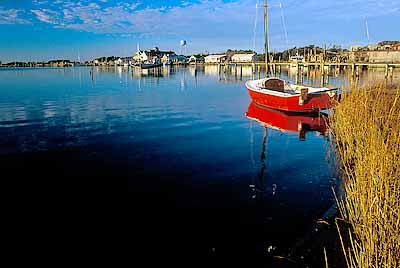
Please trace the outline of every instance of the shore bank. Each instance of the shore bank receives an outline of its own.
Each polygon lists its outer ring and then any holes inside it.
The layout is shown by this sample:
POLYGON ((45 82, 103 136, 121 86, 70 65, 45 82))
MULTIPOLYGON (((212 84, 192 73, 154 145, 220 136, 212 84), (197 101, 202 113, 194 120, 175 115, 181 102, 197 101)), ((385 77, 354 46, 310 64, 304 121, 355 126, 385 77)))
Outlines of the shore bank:
POLYGON ((346 261, 347 267, 400 267, 400 224, 399 220, 400 208, 400 86, 388 87, 383 83, 378 85, 352 88, 348 94, 344 94, 342 99, 331 116, 332 130, 335 140, 335 151, 338 158, 344 184, 345 197, 337 199, 341 218, 336 221, 346 261))

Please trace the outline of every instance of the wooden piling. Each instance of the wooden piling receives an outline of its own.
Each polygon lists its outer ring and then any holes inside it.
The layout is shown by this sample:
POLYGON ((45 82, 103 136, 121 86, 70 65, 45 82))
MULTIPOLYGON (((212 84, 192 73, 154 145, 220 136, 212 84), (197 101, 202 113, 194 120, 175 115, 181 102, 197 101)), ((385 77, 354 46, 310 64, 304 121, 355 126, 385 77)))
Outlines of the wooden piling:
POLYGON ((321 71, 321 75, 324 76, 325 74, 324 63, 321 63, 320 67, 321 71))
POLYGON ((325 77, 323 73, 321 76, 321 82, 320 83, 321 87, 323 87, 325 83, 324 78, 325 80, 325 77))
POLYGON ((385 77, 388 77, 388 72, 389 66, 387 63, 385 66, 385 77))
POLYGON ((236 62, 234 67, 235 69, 235 79, 237 79, 237 63, 236 62))

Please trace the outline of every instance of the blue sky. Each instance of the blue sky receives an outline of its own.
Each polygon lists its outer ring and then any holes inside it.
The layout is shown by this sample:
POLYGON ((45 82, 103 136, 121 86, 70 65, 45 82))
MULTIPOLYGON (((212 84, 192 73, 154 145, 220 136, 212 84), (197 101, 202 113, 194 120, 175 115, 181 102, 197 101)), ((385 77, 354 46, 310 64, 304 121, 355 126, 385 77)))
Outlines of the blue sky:
MULTIPOLYGON (((0 61, 6 62, 16 60, 47 60, 60 58, 77 59, 79 53, 82 59, 86 60, 101 56, 119 55, 123 56, 132 55, 135 51, 138 43, 142 49, 157 46, 162 49, 180 52, 179 41, 183 39, 187 40, 187 53, 210 52, 222 52, 229 48, 240 49, 253 49, 254 26, 256 15, 256 3, 262 4, 263 0, 152 0, 129 1, 113 0, 34 0, 30 1, 18 0, 0 0, 0 61)), ((332 46, 334 44, 348 47, 352 44, 367 44, 366 20, 368 24, 371 43, 383 40, 400 40, 400 0, 269 0, 270 45, 272 49, 281 50, 291 47, 311 44, 332 46), (285 39, 284 20, 288 38, 285 39)), ((258 8, 255 47, 260 53, 263 49, 262 18, 262 8, 258 8)))

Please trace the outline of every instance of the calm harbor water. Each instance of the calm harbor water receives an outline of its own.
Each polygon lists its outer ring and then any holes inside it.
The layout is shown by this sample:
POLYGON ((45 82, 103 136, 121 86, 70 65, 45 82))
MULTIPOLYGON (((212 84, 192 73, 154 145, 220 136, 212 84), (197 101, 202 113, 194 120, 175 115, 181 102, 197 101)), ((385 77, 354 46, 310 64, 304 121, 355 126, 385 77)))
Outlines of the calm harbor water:
MULTIPOLYGON (((35 199, 42 199, 41 195, 32 193, 31 189, 46 191, 45 205, 62 196, 64 209, 85 195, 84 201, 96 206, 108 206, 103 200, 116 199, 112 203, 129 228, 124 235, 132 252, 156 256, 163 253, 171 256, 191 255, 200 257, 211 256, 247 256, 262 258, 287 254, 291 248, 309 232, 313 225, 333 204, 332 187, 337 187, 338 181, 328 157, 328 140, 323 130, 300 132, 288 126, 285 132, 276 122, 289 121, 297 127, 299 120, 305 122, 303 129, 311 128, 309 122, 316 122, 313 118, 283 118, 278 114, 261 112, 252 105, 243 82, 251 77, 251 70, 242 69, 243 81, 231 74, 219 73, 217 66, 196 67, 190 66, 186 68, 164 68, 160 74, 146 73, 141 74, 122 68, 93 68, 89 67, 28 69, 0 69, 0 159, 9 180, 17 180, 19 176, 28 177, 18 187, 35 199)), ((332 84, 345 84, 343 76, 329 78, 332 84)), ((311 73, 305 81, 314 85, 320 82, 311 73)), ((85 206, 79 214, 89 213, 91 206, 85 206)), ((293 80, 292 76, 282 72, 282 77, 293 80)))

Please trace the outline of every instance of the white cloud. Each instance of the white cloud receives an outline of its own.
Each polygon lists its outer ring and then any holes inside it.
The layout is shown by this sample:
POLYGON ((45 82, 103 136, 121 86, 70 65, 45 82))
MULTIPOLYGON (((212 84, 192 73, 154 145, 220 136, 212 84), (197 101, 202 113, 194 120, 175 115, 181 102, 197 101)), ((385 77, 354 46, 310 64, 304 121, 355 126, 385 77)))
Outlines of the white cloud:
POLYGON ((58 15, 59 15, 58 12, 48 9, 43 9, 39 10, 31 10, 32 13, 36 15, 36 16, 39 21, 51 24, 53 24, 57 25, 62 24, 62 21, 60 21, 58 15))
MULTIPOLYGON (((176 6, 169 6, 166 0, 166 6, 155 5, 149 6, 142 1, 72 0, 58 0, 52 1, 34 0, 35 7, 29 12, 36 17, 37 21, 48 24, 55 28, 62 28, 94 33, 118 35, 126 37, 131 36, 147 37, 153 41, 163 40, 196 39, 197 43, 211 43, 222 47, 234 45, 252 48, 253 32, 256 0, 238 0, 234 1, 214 0, 202 0, 194 2, 183 0, 176 6)), ((364 18, 376 18, 380 21, 400 15, 400 4, 398 0, 301 0, 271 0, 269 13, 270 17, 270 40, 272 44, 285 44, 280 8, 278 4, 282 1, 284 10, 290 44, 298 44, 299 41, 310 42, 321 40, 329 42, 330 38, 342 39, 358 31, 357 24, 363 25, 364 18)), ((5 11, 0 8, 0 24, 24 23, 21 10, 9 10, 7 16, 1 16, 5 11)), ((262 7, 258 10, 257 47, 262 48, 262 7)), ((398 31, 396 27, 391 26, 394 32, 398 31)), ((262 0, 257 1, 262 4, 262 0)))
POLYGON ((48 4, 48 1, 42 0, 44 1, 38 0, 34 0, 31 2, 35 5, 39 5, 48 4))
POLYGON ((23 11, 22 10, 12 9, 5 9, 1 7, 0 8, 0 25, 3 24, 30 24, 30 21, 26 19, 22 18, 23 11))
POLYGON ((53 27, 65 28, 97 33, 135 33, 143 35, 172 35, 193 34, 210 35, 214 31, 221 33, 232 31, 231 27, 225 27, 232 24, 232 28, 239 27, 245 25, 251 33, 251 26, 252 16, 254 12, 254 0, 248 0, 237 2, 231 2, 227 3, 220 0, 205 0, 199 3, 191 4, 183 0, 180 6, 170 7, 160 7, 154 8, 146 7, 139 9, 140 2, 127 3, 121 2, 111 5, 108 3, 104 6, 105 1, 87 1, 81 0, 80 2, 64 1, 58 6, 52 6, 53 10, 47 9, 36 9, 32 11, 40 21, 56 25, 53 27), (209 31, 204 27, 209 27, 209 31))
MULTIPOLYGON (((112 3, 106 0, 82 0, 78 1, 64 0, 58 0, 46 5, 47 10, 41 9, 32 11, 40 21, 52 24, 56 27, 73 29, 97 33, 136 33, 155 36, 161 34, 172 35, 195 34, 208 36, 215 34, 222 34, 232 32, 237 29, 251 33, 254 19, 254 13, 255 0, 230 1, 226 2, 219 0, 205 0, 195 3, 182 0, 179 6, 169 7, 145 7, 137 1, 112 3)), ((334 0, 328 1, 306 0, 301 1, 295 0, 276 0, 270 1, 271 13, 271 20, 275 19, 280 23, 280 12, 276 6, 281 1, 284 5, 284 10, 289 20, 294 17, 301 20, 304 24, 335 19, 362 18, 388 15, 399 12, 400 6, 399 1, 387 0, 334 0)), ((39 5, 47 1, 36 0, 36 4, 39 5)))

